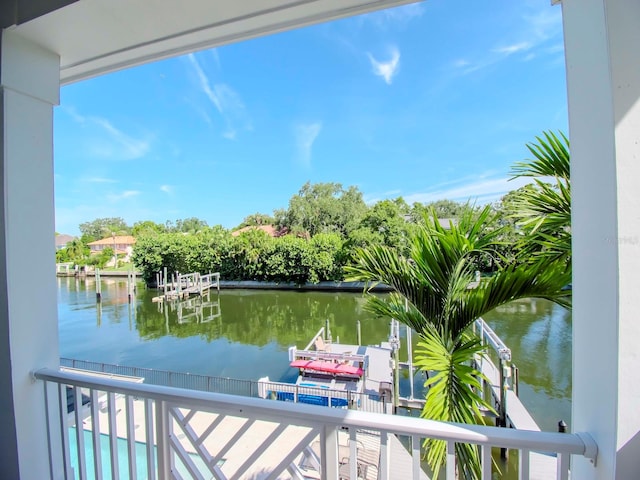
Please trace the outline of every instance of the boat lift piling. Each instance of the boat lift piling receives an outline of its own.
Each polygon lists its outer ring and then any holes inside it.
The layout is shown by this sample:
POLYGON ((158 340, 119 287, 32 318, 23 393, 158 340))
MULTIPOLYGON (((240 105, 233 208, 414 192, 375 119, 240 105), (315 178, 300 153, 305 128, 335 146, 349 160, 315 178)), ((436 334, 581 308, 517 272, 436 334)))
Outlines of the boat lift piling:
POLYGON ((95 277, 96 295, 96 299, 97 303, 101 303, 101 284, 100 273, 99 268, 95 268, 95 277))
POLYGON ((414 370, 412 356, 412 329, 408 324, 406 327, 407 347, 407 359, 410 375, 410 395, 409 399, 412 400, 414 399, 414 370))
POLYGON ((128 300, 130 304, 135 297, 137 289, 136 284, 136 276, 135 271, 129 270, 127 273, 127 286, 128 300))
POLYGON ((400 344, 399 331, 399 322, 392 318, 390 325, 389 343, 391 347, 394 367, 393 372, 394 385, 393 388, 393 414, 397 413, 397 409, 399 405, 399 370, 400 366, 399 355, 400 344))
POLYGON ((163 282, 164 290, 163 292, 165 297, 166 297, 167 291, 167 286, 168 276, 167 267, 164 267, 163 272, 164 273, 163 278, 163 282))

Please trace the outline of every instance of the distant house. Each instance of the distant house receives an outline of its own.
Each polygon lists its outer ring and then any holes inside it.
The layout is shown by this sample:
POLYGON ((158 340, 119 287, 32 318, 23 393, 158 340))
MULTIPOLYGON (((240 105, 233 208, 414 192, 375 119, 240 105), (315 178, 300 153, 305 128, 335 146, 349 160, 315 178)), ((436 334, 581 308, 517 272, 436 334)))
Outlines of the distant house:
POLYGON ((55 244, 56 250, 60 250, 66 247, 68 243, 76 239, 76 237, 69 235, 65 234, 55 235, 55 244))
POLYGON ((259 230, 263 231, 272 237, 279 237, 286 234, 286 229, 279 230, 273 225, 262 225, 258 226, 247 226, 234 231, 230 234, 235 237, 236 237, 245 232, 252 230, 259 230))
POLYGON ((130 261, 131 255, 133 251, 133 246, 136 242, 136 239, 132 236, 126 235, 128 236, 115 236, 104 238, 100 240, 88 243, 91 255, 101 253, 106 248, 114 249, 116 254, 121 255, 125 255, 124 261, 130 261))
MULTIPOLYGON (((450 230, 452 225, 457 227, 458 223, 458 219, 453 217, 449 218, 438 218, 438 221, 441 227, 446 230, 450 230)), ((413 221, 411 214, 405 214, 403 217, 405 221, 409 222, 413 221)))
POLYGON ((441 227, 447 230, 451 229, 451 226, 457 226, 458 224, 458 219, 456 218, 439 218, 438 220, 441 227))

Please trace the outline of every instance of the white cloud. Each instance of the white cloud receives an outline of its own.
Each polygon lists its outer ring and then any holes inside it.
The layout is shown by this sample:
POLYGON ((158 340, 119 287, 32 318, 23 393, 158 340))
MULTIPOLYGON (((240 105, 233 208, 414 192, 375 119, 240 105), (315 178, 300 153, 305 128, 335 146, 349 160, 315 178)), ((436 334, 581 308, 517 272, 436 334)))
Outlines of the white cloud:
POLYGON ((322 128, 322 122, 314 122, 316 123, 304 124, 299 124, 295 126, 295 136, 297 156, 298 162, 304 166, 308 167, 311 165, 312 151, 312 147, 322 128))
POLYGON ((115 127, 110 121, 105 118, 96 116, 87 116, 80 114, 74 107, 65 107, 65 110, 75 122, 85 126, 93 125, 98 127, 107 134, 108 139, 101 139, 93 140, 90 147, 91 153, 97 156, 129 160, 144 157, 149 151, 151 147, 151 143, 150 138, 137 138, 115 127))
POLYGON ((214 92, 211 87, 209 79, 204 72, 198 61, 193 53, 186 55, 195 72, 197 76, 202 90, 219 112, 223 114, 222 106, 220 100, 214 92))
POLYGON ((160 188, 161 191, 167 194, 172 195, 174 192, 174 187, 170 185, 161 185, 160 188))
POLYGON ((206 110, 200 106, 200 104, 186 97, 185 96, 184 101, 192 108, 197 112, 208 125, 213 126, 213 122, 211 118, 206 110))
POLYGON ((532 46, 530 42, 523 41, 525 42, 521 42, 496 48, 493 50, 494 52, 509 55, 522 51, 529 50, 532 46))
POLYGON ((219 54, 217 49, 215 48, 214 48, 210 50, 210 52, 218 69, 220 70, 221 68, 221 64, 219 54))
POLYGON ((546 52, 550 54, 564 52, 564 44, 562 43, 557 43, 559 44, 552 45, 546 49, 546 52))
POLYGON ((111 137, 111 139, 121 147, 120 154, 124 159, 135 159, 140 158, 146 155, 150 148, 150 142, 146 140, 137 139, 123 132, 115 127, 106 119, 98 117, 92 117, 91 120, 102 127, 111 137))
POLYGON ((68 114, 72 119, 78 123, 82 124, 86 122, 86 117, 78 113, 76 109, 74 107, 70 106, 62 105, 64 106, 59 107, 68 114))
POLYGON ((367 54, 372 66, 374 75, 383 77, 386 83, 390 85, 394 76, 397 72, 399 66, 400 54, 398 50, 394 48, 391 53, 391 59, 387 61, 378 61, 369 53, 367 54))
MULTIPOLYGON (((201 64, 194 54, 188 54, 187 58, 197 78, 199 87, 222 117, 226 125, 226 129, 223 133, 223 137, 233 140, 236 138, 238 129, 252 130, 252 126, 244 104, 240 96, 233 88, 226 84, 222 83, 212 83, 209 77, 205 72, 201 64)), ((207 113, 199 108, 195 108, 208 124, 212 122, 207 113)), ((219 67, 219 58, 214 49, 214 62, 217 62, 219 67)))
POLYGON ((107 199, 111 202, 115 203, 125 199, 134 197, 140 195, 141 192, 136 190, 127 190, 117 194, 109 194, 107 195, 107 199))
POLYGON ((378 12, 373 12, 362 17, 371 22, 377 27, 385 30, 391 27, 404 27, 412 20, 421 16, 424 14, 424 6, 419 3, 415 3, 392 8, 388 8, 378 12))
POLYGON ((544 8, 541 8, 533 13, 522 15, 527 24, 529 29, 528 33, 539 41, 543 41, 553 37, 560 36, 562 35, 562 22, 561 9, 556 7, 550 7, 544 4, 544 8))
POLYGON ((509 30, 506 25, 503 31, 504 40, 483 54, 472 60, 466 59, 464 61, 456 60, 450 64, 459 74, 466 75, 486 68, 515 56, 524 61, 528 61, 545 56, 560 56, 564 49, 562 41, 562 24, 561 9, 545 4, 541 6, 537 3, 531 5, 527 12, 521 16, 522 21, 518 23, 517 28, 509 30))
POLYGON ((469 67, 471 64, 472 63, 465 59, 458 59, 453 62, 453 66, 456 68, 462 68, 469 67))
POLYGON ((383 15, 388 19, 392 21, 405 21, 422 16, 424 12, 424 6, 419 3, 410 4, 393 8, 386 9, 382 11, 383 15))
POLYGON ((529 178, 517 178, 510 181, 508 177, 496 178, 490 178, 479 176, 474 180, 466 183, 460 182, 454 182, 450 188, 440 189, 437 188, 426 192, 415 193, 404 196, 405 201, 409 204, 416 202, 425 203, 443 199, 447 199, 457 201, 469 201, 481 204, 492 202, 497 200, 510 191, 515 190, 533 181, 529 178))

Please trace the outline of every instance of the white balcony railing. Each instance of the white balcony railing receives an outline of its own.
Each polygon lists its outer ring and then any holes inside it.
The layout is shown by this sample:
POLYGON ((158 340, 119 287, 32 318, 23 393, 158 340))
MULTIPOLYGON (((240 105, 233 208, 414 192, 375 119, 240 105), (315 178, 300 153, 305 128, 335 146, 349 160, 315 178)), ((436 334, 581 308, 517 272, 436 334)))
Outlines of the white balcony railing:
MULTIPOLYGON (((596 459, 597 447, 588 434, 567 434, 521 431, 501 428, 442 423, 413 418, 297 404, 136 383, 124 380, 53 369, 44 369, 34 373, 35 378, 57 386, 58 400, 47 399, 49 422, 60 422, 62 438, 49 438, 51 455, 64 459, 66 478, 225 479, 335 479, 342 478, 390 479, 397 478, 427 479, 421 467, 421 443, 426 438, 443 439, 448 445, 446 479, 456 479, 455 443, 467 443, 480 445, 483 464, 483 479, 491 479, 492 447, 519 450, 519 479, 529 479, 535 451, 553 453, 554 473, 557 479, 567 479, 571 454, 596 459), (407 449, 398 441, 398 437, 410 439, 407 449), (67 388, 71 388, 71 403, 67 406, 67 388)), ((51 391, 51 385, 45 385, 44 392, 51 391)), ((59 429, 47 428, 50 433, 59 429)))

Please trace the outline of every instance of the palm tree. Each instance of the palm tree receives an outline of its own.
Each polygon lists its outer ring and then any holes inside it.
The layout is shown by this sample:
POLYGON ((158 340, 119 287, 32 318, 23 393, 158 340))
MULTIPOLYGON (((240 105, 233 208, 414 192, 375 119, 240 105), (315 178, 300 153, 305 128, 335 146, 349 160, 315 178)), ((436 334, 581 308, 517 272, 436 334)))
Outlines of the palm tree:
POLYGON ((558 136, 552 132, 543 132, 543 138, 536 137, 537 143, 526 144, 528 149, 535 158, 515 163, 512 169, 513 178, 522 177, 532 177, 534 182, 531 188, 523 189, 516 197, 514 204, 516 222, 525 230, 527 242, 523 242, 522 251, 524 256, 534 258, 545 257, 566 262, 567 268, 571 268, 571 232, 570 227, 571 217, 570 164, 569 141, 561 131, 558 136))
MULTIPOLYGON (((478 338, 471 335, 469 327, 477 318, 499 306, 520 298, 544 298, 568 307, 570 292, 563 288, 570 282, 570 275, 562 263, 545 261, 502 265, 496 274, 484 280, 475 288, 468 288, 475 278, 476 262, 479 258, 489 255, 499 262, 496 252, 497 239, 502 230, 493 226, 489 206, 479 212, 469 209, 461 216, 457 225, 453 225, 447 230, 441 226, 434 212, 425 216, 425 222, 410 236, 411 248, 409 258, 400 257, 395 250, 380 245, 356 250, 354 265, 346 268, 351 279, 369 282, 382 282, 393 287, 396 291, 387 297, 368 296, 366 308, 375 315, 392 317, 414 329, 421 337, 416 362, 423 370, 434 372, 426 383, 428 390, 422 416, 429 419, 471 424, 478 422, 481 406, 490 408, 476 392, 480 387, 481 374, 471 366, 471 362, 483 349, 478 338)), ((460 478, 480 478, 480 463, 477 446, 456 444, 460 478)), ((427 459, 434 472, 435 479, 446 457, 444 441, 426 440, 427 459)))
POLYGON ((85 254, 85 246, 80 239, 74 238, 72 241, 68 242, 66 247, 69 255, 69 258, 75 261, 82 260, 85 254))

